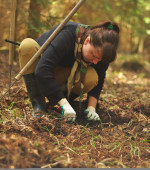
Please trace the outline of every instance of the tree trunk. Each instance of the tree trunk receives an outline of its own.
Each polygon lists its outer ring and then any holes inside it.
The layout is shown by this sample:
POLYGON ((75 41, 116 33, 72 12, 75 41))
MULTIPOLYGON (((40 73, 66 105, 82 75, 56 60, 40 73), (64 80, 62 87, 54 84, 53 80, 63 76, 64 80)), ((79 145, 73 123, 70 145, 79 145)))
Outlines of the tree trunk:
POLYGON ((33 39, 38 37, 38 30, 40 23, 40 11, 41 7, 40 9, 40 4, 38 0, 30 0, 29 12, 28 25, 27 36, 31 38, 33 38, 33 39))

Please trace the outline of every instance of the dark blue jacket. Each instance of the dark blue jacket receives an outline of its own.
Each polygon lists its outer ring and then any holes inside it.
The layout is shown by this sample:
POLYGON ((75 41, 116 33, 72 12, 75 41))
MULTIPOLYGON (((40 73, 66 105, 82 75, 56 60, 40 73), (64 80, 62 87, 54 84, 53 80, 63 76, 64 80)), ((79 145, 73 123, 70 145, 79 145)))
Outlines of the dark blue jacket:
MULTIPOLYGON (((72 67, 74 63, 75 59, 74 52, 76 36, 75 32, 76 28, 78 25, 78 23, 72 22, 68 22, 61 31, 46 49, 41 56, 41 57, 36 67, 35 73, 43 94, 47 97, 51 104, 55 104, 61 99, 65 97, 59 86, 56 81, 54 75, 54 67, 59 66, 72 67)), ((108 64, 107 64, 102 61, 101 61, 96 65, 92 64, 92 65, 95 69, 96 70, 99 77, 98 85, 89 92, 88 95, 92 96, 98 99, 102 88, 104 83, 105 73, 108 67, 108 64)), ((53 27, 50 31, 46 32, 36 39, 36 41, 41 47, 56 28, 57 26, 53 27)))

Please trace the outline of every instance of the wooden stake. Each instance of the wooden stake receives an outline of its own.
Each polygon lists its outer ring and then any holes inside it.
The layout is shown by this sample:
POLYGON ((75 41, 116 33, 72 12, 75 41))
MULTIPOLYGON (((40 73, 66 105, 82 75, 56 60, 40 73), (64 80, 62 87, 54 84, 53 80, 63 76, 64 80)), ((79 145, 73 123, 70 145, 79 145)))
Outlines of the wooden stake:
MULTIPOLYGON (((12 5, 11 10, 12 8, 11 14, 10 29, 10 39, 11 41, 15 41, 15 25, 16 11, 16 0, 11 0, 11 7, 12 5)), ((13 65, 14 53, 14 44, 11 44, 10 42, 9 49, 9 65, 13 65)))
MULTIPOLYGON (((10 39, 11 41, 15 41, 15 25, 16 11, 16 0, 11 0, 11 13, 10 28, 10 39)), ((10 77, 9 83, 9 87, 11 84, 11 75, 13 63, 15 51, 15 46, 12 44, 10 44, 9 47, 9 60, 10 72, 9 79, 10 77)), ((10 90, 9 93, 10 95, 10 90)))

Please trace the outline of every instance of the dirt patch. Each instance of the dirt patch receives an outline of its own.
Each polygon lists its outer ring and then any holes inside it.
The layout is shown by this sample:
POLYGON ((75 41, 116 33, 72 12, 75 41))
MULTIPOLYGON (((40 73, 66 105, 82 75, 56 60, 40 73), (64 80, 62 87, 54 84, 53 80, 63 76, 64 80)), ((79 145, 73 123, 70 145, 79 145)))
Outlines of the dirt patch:
MULTIPOLYGON (((71 124, 67 124, 63 120, 56 116, 58 114, 48 105, 50 114, 38 119, 34 119, 31 115, 32 110, 23 81, 22 79, 14 85, 10 92, 0 103, 0 168, 8 168, 62 168, 66 167, 69 168, 126 168, 150 168, 150 99, 149 101, 150 81, 147 77, 137 76, 143 72, 136 74, 133 70, 121 71, 121 68, 116 68, 117 72, 115 72, 113 68, 108 69, 107 78, 97 108, 97 112, 100 116, 101 120, 100 122, 93 122, 85 120, 83 115, 83 111, 86 107, 87 101, 85 95, 82 104, 82 109, 79 113, 79 104, 78 99, 71 102, 77 113, 77 118, 75 123, 71 124)), ((3 52, 0 57, 0 80, 1 94, 7 90, 10 81, 9 76, 8 56, 8 52, 3 52)), ((19 71, 18 60, 14 64, 12 72, 12 82, 19 71)))

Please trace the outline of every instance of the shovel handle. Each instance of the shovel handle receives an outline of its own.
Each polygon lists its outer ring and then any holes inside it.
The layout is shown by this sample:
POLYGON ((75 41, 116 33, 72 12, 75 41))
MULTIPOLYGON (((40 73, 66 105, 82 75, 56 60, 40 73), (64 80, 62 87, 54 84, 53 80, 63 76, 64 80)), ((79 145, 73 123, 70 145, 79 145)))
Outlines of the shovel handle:
POLYGON ((64 26, 71 18, 76 12, 78 10, 85 0, 80 0, 70 12, 60 24, 56 29, 50 36, 47 40, 40 48, 33 56, 28 62, 21 70, 15 78, 16 80, 20 80, 22 76, 31 66, 34 62, 43 52, 52 41, 58 34, 64 26))

